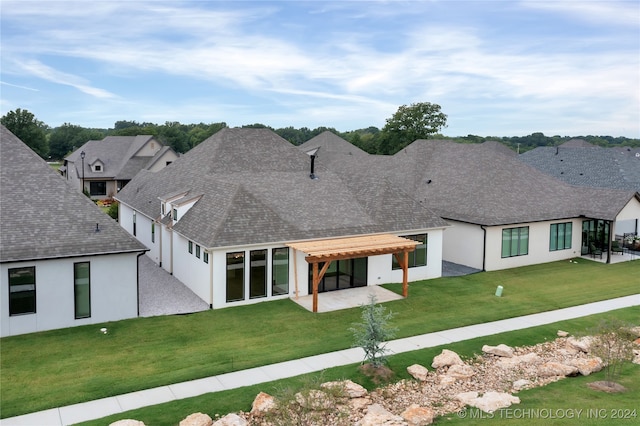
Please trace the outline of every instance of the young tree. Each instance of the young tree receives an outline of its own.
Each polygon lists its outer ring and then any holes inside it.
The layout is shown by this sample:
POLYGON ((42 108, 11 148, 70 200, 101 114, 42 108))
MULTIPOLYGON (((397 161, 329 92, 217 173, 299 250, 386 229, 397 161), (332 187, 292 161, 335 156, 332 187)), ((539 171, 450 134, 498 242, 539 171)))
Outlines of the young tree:
POLYGON ((34 114, 26 110, 22 110, 19 108, 14 111, 10 111, 0 119, 0 123, 3 125, 41 157, 47 160, 49 153, 49 147, 46 135, 47 125, 35 118, 34 114))
POLYGON ((376 305, 376 301, 375 296, 370 296, 368 304, 363 306, 362 311, 362 322, 353 324, 349 330, 353 333, 354 339, 354 347, 361 347, 365 353, 365 361, 369 362, 374 368, 382 367, 387 363, 386 354, 388 351, 386 348, 386 342, 394 337, 397 329, 388 325, 393 316, 392 312, 386 312, 386 308, 381 305, 376 305))
POLYGON ((378 154, 394 154, 417 139, 425 139, 432 135, 437 134, 442 128, 446 127, 447 115, 441 112, 441 106, 427 102, 415 103, 409 106, 405 105, 400 106, 397 111, 392 117, 386 120, 386 124, 383 128, 381 133, 380 144, 378 150, 378 154))
POLYGON ((600 322, 592 332, 594 335, 590 347, 590 353, 601 358, 604 364, 605 376, 607 387, 615 387, 615 380, 619 377, 622 365, 627 362, 630 362, 633 358, 633 340, 635 337, 631 331, 629 325, 615 319, 608 319, 600 322))

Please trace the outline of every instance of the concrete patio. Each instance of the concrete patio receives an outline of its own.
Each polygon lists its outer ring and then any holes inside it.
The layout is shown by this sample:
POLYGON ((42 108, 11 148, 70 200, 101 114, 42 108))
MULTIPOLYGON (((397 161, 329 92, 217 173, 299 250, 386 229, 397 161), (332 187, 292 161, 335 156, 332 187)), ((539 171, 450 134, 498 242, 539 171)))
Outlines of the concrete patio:
MULTIPOLYGON (((612 253, 610 259, 611 264, 631 261, 640 260, 640 252, 632 251, 625 249, 624 253, 612 253)), ((583 259, 600 262, 601 263, 606 263, 607 259, 607 253, 603 251, 602 256, 599 255, 593 256, 589 254, 580 256, 583 259)))

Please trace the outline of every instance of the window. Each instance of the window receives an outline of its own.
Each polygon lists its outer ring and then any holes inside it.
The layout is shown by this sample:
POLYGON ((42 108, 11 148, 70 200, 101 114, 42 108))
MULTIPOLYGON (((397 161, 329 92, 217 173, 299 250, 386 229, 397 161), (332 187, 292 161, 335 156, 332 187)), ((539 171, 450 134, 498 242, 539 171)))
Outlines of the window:
POLYGON ((196 243, 196 252, 195 254, 198 259, 200 258, 200 253, 201 249, 200 245, 197 245, 196 243))
POLYGON ((30 267, 14 268, 8 270, 9 278, 9 312, 11 316, 25 314, 36 313, 36 295, 35 266, 30 267))
POLYGON ((502 229, 502 258, 512 257, 516 256, 527 255, 528 253, 529 227, 520 227, 516 228, 502 229))
POLYGON ((289 286, 288 282, 289 276, 289 252, 288 248, 277 248, 272 250, 272 296, 280 295, 289 293, 289 286))
POLYGON ((205 251, 203 254, 203 259, 204 263, 209 263, 209 253, 205 251))
POLYGON ((570 249, 572 244, 572 222, 568 222, 564 223, 552 224, 550 226, 550 241, 549 250, 552 251, 570 249))
POLYGON ((154 243, 155 243, 155 225, 152 221, 151 226, 151 242, 154 243))
POLYGON ((266 297, 267 293, 267 286, 266 282, 267 276, 267 266, 266 264, 267 250, 255 250, 250 252, 250 298, 255 298, 266 297))
POLYGON ((165 214, 166 210, 166 206, 164 202, 162 203, 161 204, 161 215, 164 217, 166 213, 165 214))
POLYGON ((172 211, 173 220, 176 221, 178 220, 178 213, 176 208, 175 207, 172 211))
POLYGON ((236 252, 232 253, 227 253, 226 278, 226 302, 230 302, 242 300, 244 299, 244 252, 236 252))
POLYGON ((105 181, 91 181, 90 183, 89 181, 90 189, 90 195, 93 196, 105 196, 106 194, 106 186, 107 186, 105 181))
POLYGON ((133 236, 136 236, 137 229, 136 224, 137 222, 136 211, 133 211, 133 220, 132 218, 133 226, 133 236))
POLYGON ((81 262, 79 263, 74 263, 74 286, 75 308, 75 319, 88 318, 91 316, 90 291, 90 262, 81 262))
MULTIPOLYGON (((405 238, 410 239, 419 242, 414 251, 409 253, 408 260, 408 266, 409 268, 425 266, 427 265, 427 248, 428 234, 420 234, 416 235, 403 236, 405 238)), ((392 270, 401 269, 396 259, 396 255, 392 255, 392 270)))
POLYGON ((188 243, 188 252, 191 254, 193 254, 193 243, 194 242, 190 241, 188 243))
POLYGON ((101 172, 102 170, 102 166, 98 164, 96 164, 94 168, 94 171, 97 172, 101 172))

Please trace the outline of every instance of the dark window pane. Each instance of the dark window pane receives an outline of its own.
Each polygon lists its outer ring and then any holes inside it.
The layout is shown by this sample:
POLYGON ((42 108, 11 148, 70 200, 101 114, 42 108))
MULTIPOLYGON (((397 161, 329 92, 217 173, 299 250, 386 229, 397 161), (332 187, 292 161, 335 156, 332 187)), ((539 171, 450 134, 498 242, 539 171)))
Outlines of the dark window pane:
POLYGON ((288 294, 289 290, 289 286, 288 282, 289 278, 289 252, 288 248, 278 248, 272 250, 272 295, 277 295, 288 294))
POLYGON ((227 266, 226 289, 226 301, 228 302, 244 300, 244 252, 237 252, 233 253, 227 253, 227 266))
POLYGON ((14 268, 8 270, 9 278, 9 311, 10 315, 16 315, 32 313, 36 313, 36 292, 35 267, 24 267, 22 268, 14 268))
POLYGON ((250 298, 266 297, 267 293, 266 276, 266 264, 267 250, 256 250, 250 252, 250 298))

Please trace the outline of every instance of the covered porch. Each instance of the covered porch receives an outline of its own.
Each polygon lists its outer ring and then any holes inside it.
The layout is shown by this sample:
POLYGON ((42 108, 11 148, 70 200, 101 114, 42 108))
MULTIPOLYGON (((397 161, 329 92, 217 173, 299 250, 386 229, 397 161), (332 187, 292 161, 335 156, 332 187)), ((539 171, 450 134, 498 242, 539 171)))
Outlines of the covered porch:
MULTIPOLYGON (((320 283, 332 262, 336 261, 388 254, 393 254, 403 273, 403 297, 408 297, 408 263, 409 253, 414 251, 418 242, 410 239, 388 234, 353 237, 324 240, 316 240, 290 243, 286 244, 295 251, 299 251, 305 254, 305 261, 312 266, 312 287, 310 291, 312 312, 319 312, 319 293, 318 288, 320 283)), ((336 292, 341 294, 348 290, 340 290, 336 292)), ((363 287, 364 291, 370 287, 363 287)))

